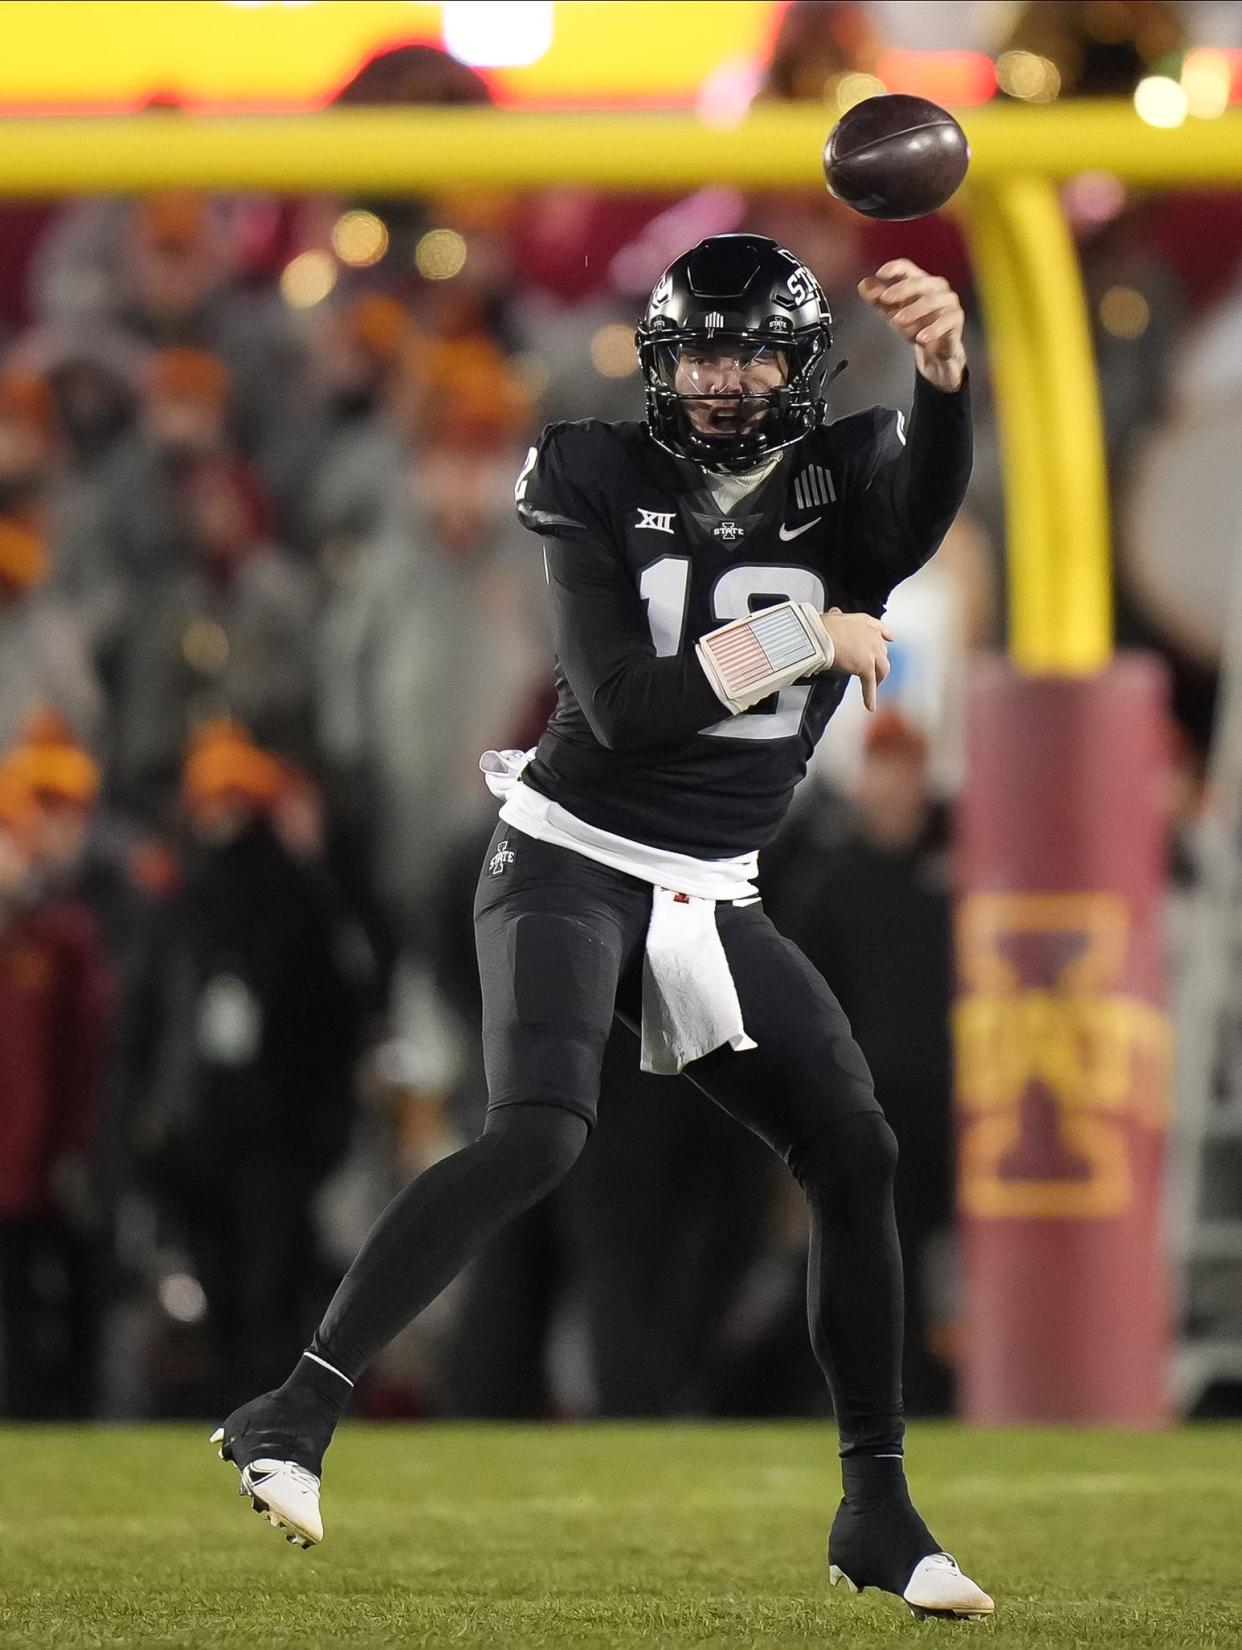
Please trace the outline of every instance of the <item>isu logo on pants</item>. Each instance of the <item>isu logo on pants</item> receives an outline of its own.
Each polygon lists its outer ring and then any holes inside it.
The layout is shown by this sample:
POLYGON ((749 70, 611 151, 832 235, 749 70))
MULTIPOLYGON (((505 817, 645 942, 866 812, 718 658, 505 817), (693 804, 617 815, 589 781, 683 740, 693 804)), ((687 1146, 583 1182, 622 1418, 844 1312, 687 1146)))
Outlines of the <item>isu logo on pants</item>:
POLYGON ((508 839, 500 842, 488 865, 489 874, 493 877, 501 876, 506 868, 515 863, 515 853, 510 849, 508 839))

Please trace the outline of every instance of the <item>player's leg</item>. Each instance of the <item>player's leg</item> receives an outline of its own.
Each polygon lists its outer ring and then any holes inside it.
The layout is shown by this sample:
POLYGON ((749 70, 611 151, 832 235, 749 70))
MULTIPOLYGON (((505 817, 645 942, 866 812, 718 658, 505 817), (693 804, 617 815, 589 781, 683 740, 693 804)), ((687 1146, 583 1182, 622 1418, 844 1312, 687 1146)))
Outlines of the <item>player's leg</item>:
POLYGON ((389 1204, 364 1243, 333 1298, 309 1348, 283 1385, 234 1410, 217 1433, 222 1455, 242 1470, 241 1490, 299 1545, 320 1540, 323 1534, 318 1514, 318 1483, 325 1454, 357 1380, 373 1356, 443 1290, 490 1236, 549 1191, 577 1158, 590 1130, 584 1117, 555 1104, 532 1104, 491 1114, 479 1139, 428 1169, 389 1204))
POLYGON ((901 1383, 903 1280, 893 1203, 897 1143, 875 1097, 871 1076, 841 1008, 821 977, 757 906, 720 908, 720 929, 748 1031, 759 1047, 740 1054, 720 1049, 687 1069, 688 1077, 783 1156, 807 1193, 811 1232, 808 1268, 808 1313, 812 1343, 833 1398, 840 1434, 844 1495, 832 1530, 829 1559, 836 1572, 858 1586, 875 1585, 903 1596, 918 1609, 981 1614, 992 1606, 973 1584, 947 1570, 939 1545, 911 1504, 904 1476, 901 1383))
MULTIPOLYGON (((482 876, 476 911, 490 1113, 479 1139, 428 1169, 387 1206, 335 1294, 307 1352, 283 1386, 234 1412, 222 1428, 223 1453, 243 1469, 243 1491, 271 1504, 285 1486, 263 1470, 265 1463, 293 1464, 287 1504, 300 1517, 317 1491, 322 1458, 355 1382, 376 1353, 441 1292, 487 1240, 554 1187, 577 1158, 594 1122, 603 1048, 610 1028, 619 972, 641 945, 645 916, 642 885, 509 830, 501 877, 482 876)), ((283 1517, 300 1538, 320 1539, 316 1508, 314 1518, 283 1517)))
POLYGON ((897 1144, 880 1108, 864 1057, 852 1037, 846 1017, 819 974, 773 926, 758 906, 720 908, 719 925, 748 1031, 759 1047, 741 1054, 722 1048, 689 1066, 685 1074, 712 1099, 759 1136, 784 1159, 807 1192, 812 1234, 808 1304, 812 1343, 834 1398, 844 1460, 900 1455, 904 1429, 900 1391, 902 1267, 891 1201, 897 1144))

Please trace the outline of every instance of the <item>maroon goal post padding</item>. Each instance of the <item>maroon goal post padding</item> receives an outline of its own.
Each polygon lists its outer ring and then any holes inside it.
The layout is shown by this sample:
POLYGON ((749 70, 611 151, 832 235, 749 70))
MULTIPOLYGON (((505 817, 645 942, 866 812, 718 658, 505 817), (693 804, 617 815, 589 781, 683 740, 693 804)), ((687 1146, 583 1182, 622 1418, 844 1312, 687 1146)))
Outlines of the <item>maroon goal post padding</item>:
POLYGON ((1154 659, 1129 654, 1093 677, 1025 676, 999 657, 979 660, 970 682, 967 779, 959 820, 957 859, 958 995, 955 1010, 959 1214, 964 1300, 960 1390, 962 1414, 977 1425, 1027 1422, 1156 1425, 1167 1417, 1168 1298, 1161 1219, 1164 1142, 1169 1102, 1170 1040, 1163 975, 1165 680, 1154 659))

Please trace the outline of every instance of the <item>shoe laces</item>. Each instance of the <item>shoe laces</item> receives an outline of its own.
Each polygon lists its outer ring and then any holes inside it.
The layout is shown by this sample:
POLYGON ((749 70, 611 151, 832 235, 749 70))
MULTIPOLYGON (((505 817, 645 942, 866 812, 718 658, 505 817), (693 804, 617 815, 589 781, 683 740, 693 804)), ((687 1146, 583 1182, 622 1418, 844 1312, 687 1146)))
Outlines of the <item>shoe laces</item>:
POLYGON ((308 1470, 292 1461, 286 1460, 252 1462, 250 1469, 251 1473, 259 1472, 265 1476, 270 1472, 278 1471, 291 1480, 297 1487, 305 1492, 317 1494, 320 1487, 320 1479, 308 1470))

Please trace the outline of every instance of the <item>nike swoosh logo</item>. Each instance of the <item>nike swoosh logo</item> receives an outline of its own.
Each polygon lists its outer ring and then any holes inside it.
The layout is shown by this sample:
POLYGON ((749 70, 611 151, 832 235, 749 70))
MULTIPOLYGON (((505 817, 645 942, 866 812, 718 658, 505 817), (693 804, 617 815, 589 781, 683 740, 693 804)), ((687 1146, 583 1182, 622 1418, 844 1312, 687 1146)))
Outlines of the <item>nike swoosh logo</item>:
POLYGON ((779 536, 782 541, 788 541, 794 539, 804 533, 817 524, 822 518, 818 517, 800 526, 792 529, 782 524, 779 531, 779 536))

